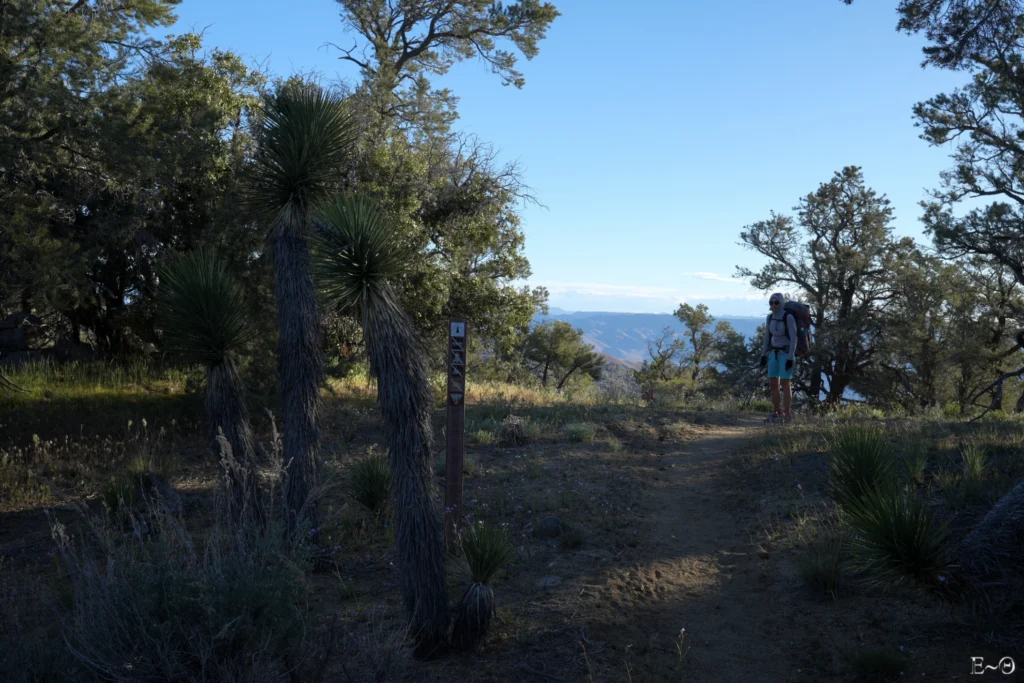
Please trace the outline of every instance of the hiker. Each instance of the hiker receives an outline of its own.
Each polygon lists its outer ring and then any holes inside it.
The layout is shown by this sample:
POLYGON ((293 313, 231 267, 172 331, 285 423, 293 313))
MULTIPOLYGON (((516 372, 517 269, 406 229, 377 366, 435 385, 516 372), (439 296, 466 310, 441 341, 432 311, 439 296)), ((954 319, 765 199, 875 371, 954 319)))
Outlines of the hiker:
POLYGON ((769 300, 769 306, 772 312, 768 315, 760 363, 762 368, 767 366, 774 410, 771 421, 780 420, 787 421, 791 418, 792 392, 791 382, 795 363, 798 336, 795 316, 784 309, 785 299, 781 293, 773 293, 769 300))

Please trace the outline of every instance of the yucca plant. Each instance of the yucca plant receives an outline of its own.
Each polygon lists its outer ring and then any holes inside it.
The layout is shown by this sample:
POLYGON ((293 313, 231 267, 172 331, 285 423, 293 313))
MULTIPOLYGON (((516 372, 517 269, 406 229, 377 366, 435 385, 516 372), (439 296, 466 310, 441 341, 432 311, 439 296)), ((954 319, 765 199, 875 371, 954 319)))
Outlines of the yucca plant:
POLYGON ((353 468, 349 491, 353 498, 379 517, 384 514, 392 498, 393 482, 391 471, 385 456, 378 453, 369 456, 358 461, 353 468))
POLYGON ((985 460, 986 453, 983 447, 979 444, 975 442, 968 442, 961 447, 960 451, 963 459, 964 475, 965 479, 974 482, 979 482, 984 478, 985 460))
POLYGON ((253 435, 245 397, 245 388, 238 371, 236 357, 254 334, 240 286, 212 251, 200 248, 186 255, 172 259, 159 270, 158 321, 168 347, 178 352, 187 361, 202 365, 206 370, 205 404, 209 442, 214 453, 221 453, 216 439, 220 430, 230 446, 234 462, 221 462, 231 517, 237 522, 249 515, 261 515, 257 493, 253 435))
POLYGON ((853 533, 850 545, 853 567, 867 574, 870 582, 884 586, 895 586, 912 579, 925 586, 938 587, 948 574, 948 535, 945 527, 931 516, 924 501, 911 491, 888 487, 873 489, 846 504, 844 510, 853 533))
POLYGON ((441 514, 433 496, 431 411, 434 404, 428 377, 426 352, 417 337, 412 320, 402 307, 390 283, 406 268, 412 256, 400 245, 393 225, 371 199, 359 197, 338 198, 324 210, 315 244, 317 278, 325 297, 336 307, 356 311, 361 320, 371 374, 378 380, 378 400, 383 415, 396 496, 396 539, 405 605, 411 617, 411 630, 417 638, 417 655, 425 657, 447 642, 450 620, 445 572, 446 553, 441 514))
POLYGON ((853 502, 864 495, 879 487, 891 487, 895 480, 892 459, 886 451, 885 435, 881 430, 855 427, 842 430, 833 440, 833 453, 830 468, 830 495, 837 504, 844 506, 853 502))
POLYGON ((924 481, 924 474, 928 461, 928 452, 926 448, 918 446, 911 448, 904 456, 903 462, 906 469, 907 475, 911 481, 917 484, 922 484, 924 481))
POLYGON ((320 387, 324 371, 316 292, 310 267, 309 229, 318 207, 332 197, 344 170, 357 131, 353 120, 341 98, 317 86, 292 82, 267 97, 259 114, 256 153, 246 187, 246 203, 250 212, 272 224, 270 236, 275 272, 275 292, 279 332, 279 382, 283 413, 283 455, 289 465, 285 503, 292 516, 292 527, 305 523, 315 526, 315 517, 309 494, 318 484, 317 453, 320 439, 319 420, 321 409, 320 387))
POLYGON ((806 546, 804 553, 797 557, 797 565, 806 585, 818 596, 826 595, 836 598, 842 581, 844 552, 848 541, 848 531, 846 527, 834 522, 826 522, 817 527, 806 546))
POLYGON ((453 644, 457 649, 468 651, 476 648, 485 636, 495 612, 494 594, 490 584, 499 571, 509 562, 513 555, 513 548, 503 527, 480 524, 476 525, 466 525, 461 538, 463 552, 470 572, 471 583, 459 604, 453 631, 453 644))

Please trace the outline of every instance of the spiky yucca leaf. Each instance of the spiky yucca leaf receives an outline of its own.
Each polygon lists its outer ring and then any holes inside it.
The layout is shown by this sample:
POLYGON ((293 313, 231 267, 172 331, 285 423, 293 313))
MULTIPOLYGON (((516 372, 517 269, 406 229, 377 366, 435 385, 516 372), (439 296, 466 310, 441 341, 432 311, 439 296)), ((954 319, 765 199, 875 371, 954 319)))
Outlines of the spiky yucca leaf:
POLYGON ((918 446, 919 447, 911 447, 909 451, 905 453, 903 461, 908 476, 911 481, 917 484, 922 484, 924 481, 924 474, 928 464, 929 454, 926 448, 918 446))
POLYGON ((468 588, 457 608, 452 637, 452 643, 457 650, 470 651, 476 648, 488 631, 490 623, 496 611, 493 591, 490 586, 474 582, 468 588))
POLYGON ((462 534, 462 546, 472 580, 458 607, 452 636, 453 644, 459 650, 472 650, 481 642, 487 631, 495 610, 494 594, 489 584, 496 574, 509 562, 513 555, 513 547, 504 528, 494 525, 468 525, 462 534))
POLYGON ((846 504, 845 510, 854 534, 850 544, 853 568, 866 572, 871 582, 884 586, 893 586, 912 580, 926 586, 939 587, 948 573, 948 536, 946 528, 930 515, 923 500, 910 491, 901 491, 894 488, 881 488, 871 490, 846 504))
POLYGON ((337 95, 314 84, 293 84, 286 85, 265 99, 260 113, 255 160, 246 183, 245 200, 250 213, 265 218, 276 218, 285 211, 308 211, 327 198, 336 184, 357 134, 356 124, 343 100, 337 95))
POLYGON ((254 331, 247 314, 242 289, 212 251, 201 248, 173 260, 160 269, 158 299, 160 303, 158 318, 166 342, 189 360, 211 367, 222 363, 227 357, 240 351, 251 338, 254 331))
POLYGON ((472 580, 477 583, 489 584, 494 577, 513 557, 513 548, 509 541, 508 535, 503 527, 496 525, 467 525, 462 536, 462 546, 470 572, 472 580))
POLYGON ((362 196, 345 196, 324 206, 313 242, 316 253, 315 270, 318 284, 324 294, 333 304, 343 308, 359 305, 365 309, 371 298, 383 296, 390 280, 400 274, 410 260, 409 255, 399 242, 393 226, 373 199, 362 196))
POLYGON ((845 506, 878 487, 891 487, 895 481, 893 461, 886 449, 885 435, 881 430, 853 427, 841 431, 833 440, 833 454, 830 467, 831 482, 830 487, 830 496, 839 504, 845 506))
POLYGON ((984 447, 975 442, 969 442, 961 447, 961 454, 963 459, 964 471, 964 478, 976 482, 980 481, 984 478, 985 462, 986 453, 984 447))

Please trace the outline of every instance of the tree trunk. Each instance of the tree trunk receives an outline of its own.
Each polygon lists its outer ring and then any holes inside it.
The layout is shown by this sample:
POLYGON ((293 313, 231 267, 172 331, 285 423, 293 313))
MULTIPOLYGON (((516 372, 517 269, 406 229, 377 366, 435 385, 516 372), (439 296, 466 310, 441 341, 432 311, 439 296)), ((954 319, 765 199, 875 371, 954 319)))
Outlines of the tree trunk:
POLYGON ((810 387, 808 394, 808 400, 811 406, 815 406, 819 405, 821 401, 822 381, 822 375, 823 363, 819 355, 815 354, 811 370, 810 387))
POLYGON ((850 383, 850 378, 844 375, 834 374, 825 401, 825 409, 831 410, 839 406, 850 383))
POLYGON ((429 656, 447 643, 450 620, 446 579, 446 552, 442 519, 433 488, 431 407, 433 403, 426 370, 425 354, 415 335, 411 319, 401 310, 389 293, 367 304, 364 324, 371 374, 377 378, 396 495, 396 545, 405 607, 410 615, 412 632, 418 641, 417 652, 420 657, 429 656))
POLYGON ((217 440, 219 429, 231 448, 232 462, 221 462, 222 474, 226 488, 226 501, 232 520, 237 523, 252 521, 262 522, 264 518, 259 496, 254 445, 249 413, 245 401, 245 390, 234 361, 229 357, 220 364, 208 369, 205 405, 214 452, 222 458, 217 440))
POLYGON ((1024 389, 1022 389, 1015 406, 1014 412, 1019 414, 1020 413, 1024 413, 1024 389))
POLYGON ((579 367, 572 367, 560 380, 556 388, 556 392, 561 392, 566 382, 569 378, 579 367))
POLYGON ((320 387, 323 375, 322 343, 307 240, 296 227, 280 224, 273 237, 276 301, 279 332, 279 376, 283 418, 282 440, 283 456, 288 469, 285 497, 293 530, 298 524, 307 523, 315 529, 316 513, 308 495, 318 484, 319 419, 321 410, 320 387))

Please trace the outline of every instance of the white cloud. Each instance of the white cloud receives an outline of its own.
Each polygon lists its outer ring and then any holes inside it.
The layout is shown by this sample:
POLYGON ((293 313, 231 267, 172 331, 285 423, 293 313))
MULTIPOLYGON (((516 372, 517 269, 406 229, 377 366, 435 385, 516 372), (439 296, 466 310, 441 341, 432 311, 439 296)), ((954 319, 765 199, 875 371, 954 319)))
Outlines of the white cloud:
POLYGON ((587 282, 531 281, 530 286, 542 286, 548 289, 550 296, 549 302, 552 307, 576 311, 612 311, 646 313, 670 313, 683 303, 707 303, 715 315, 747 315, 760 314, 767 309, 768 292, 761 292, 748 287, 745 291, 728 288, 715 287, 705 290, 698 286, 685 288, 641 285, 628 285, 587 282))
POLYGON ((729 283, 733 283, 746 284, 748 281, 744 279, 734 278, 723 276, 710 272, 684 272, 682 275, 704 280, 729 283))
POLYGON ((534 282, 534 286, 544 286, 552 295, 561 294, 574 294, 604 297, 616 297, 654 299, 682 303, 686 298, 682 291, 674 288, 647 286, 619 285, 592 283, 564 282, 534 282))

